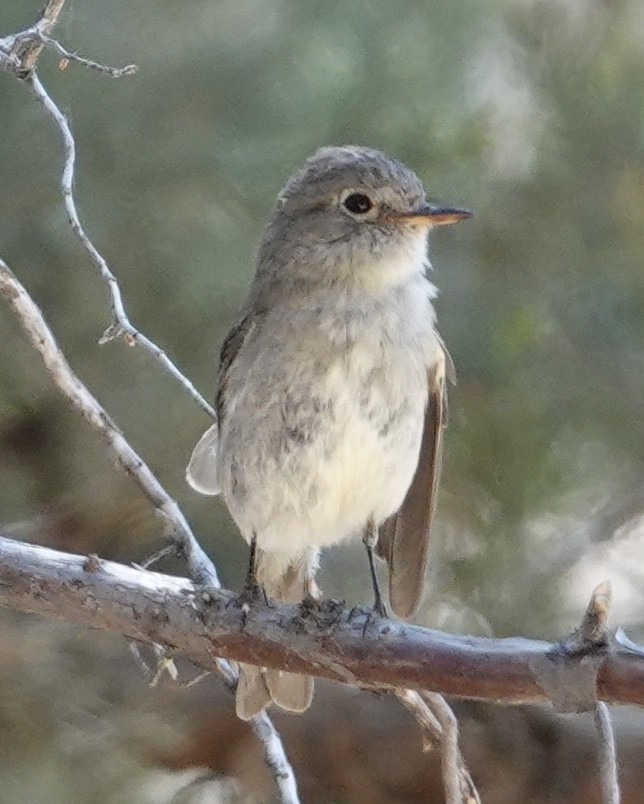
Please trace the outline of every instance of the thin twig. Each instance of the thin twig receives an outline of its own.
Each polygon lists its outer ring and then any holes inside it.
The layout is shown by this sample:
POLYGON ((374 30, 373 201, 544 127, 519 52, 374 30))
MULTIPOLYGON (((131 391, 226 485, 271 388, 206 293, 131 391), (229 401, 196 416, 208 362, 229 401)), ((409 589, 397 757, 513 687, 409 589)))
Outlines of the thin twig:
POLYGON ((167 650, 158 645, 153 646, 157 659, 157 665, 155 673, 149 683, 150 688, 156 687, 161 679, 164 673, 168 674, 174 682, 178 682, 178 672, 172 656, 167 650))
MULTIPOLYGON (((296 778, 289 762, 280 736, 266 712, 262 711, 250 720, 249 723, 256 737, 263 747, 265 762, 269 768, 277 785, 281 800, 285 804, 299 804, 299 796, 296 778)), ((234 693, 237 685, 238 673, 231 663, 225 659, 216 659, 217 667, 230 691, 234 693)))
POLYGON ((600 774, 602 794, 602 804, 619 804, 621 799, 619 784, 615 738, 608 706, 600 700, 596 706, 594 718, 599 738, 600 768, 600 774))
POLYGON ((644 656, 644 645, 635 642, 627 636, 623 628, 619 625, 614 634, 614 638, 616 643, 633 653, 634 655, 644 656))
POLYGON ((139 667, 144 677, 152 677, 152 670, 142 655, 139 644, 132 640, 128 640, 128 647, 136 663, 139 667))
POLYGON ((401 688, 394 691, 394 695, 415 718, 423 730, 425 745, 424 744, 425 751, 440 745, 442 738, 442 730, 441 725, 433 713, 427 706, 417 691, 401 688))
POLYGON ((43 46, 53 49, 62 57, 59 67, 64 70, 68 62, 74 62, 114 78, 120 78, 135 74, 139 67, 135 64, 129 64, 119 68, 102 64, 82 56, 75 52, 70 52, 55 39, 49 36, 44 31, 41 24, 37 22, 34 26, 11 36, 0 39, 0 47, 5 58, 9 60, 11 72, 15 72, 24 77, 35 68, 35 62, 31 67, 27 67, 27 56, 37 52, 38 57, 43 46))
POLYGON ((191 679, 187 681, 180 684, 179 686, 184 689, 188 689, 192 687, 197 685, 207 678, 213 675, 213 673, 209 671, 202 671, 191 679))
POLYGON ((441 761, 446 804, 462 804, 463 800, 459 776, 462 765, 458 743, 458 727, 456 719, 450 708, 440 694, 429 694, 422 696, 441 725, 441 761))
POLYGON ((86 233, 81 223, 76 207, 73 189, 76 152, 75 141, 66 118, 47 92, 35 72, 30 72, 25 79, 47 113, 56 124, 62 136, 64 151, 64 166, 61 176, 61 188, 65 206, 70 224, 109 289, 113 321, 98 342, 103 343, 120 336, 130 345, 138 344, 151 354, 209 416, 215 417, 214 409, 197 390, 193 384, 175 365, 163 350, 132 325, 126 313, 118 280, 109 267, 106 261, 86 233))
POLYGON ((96 62, 88 58, 80 56, 78 53, 68 51, 56 40, 41 33, 36 35, 37 40, 43 44, 56 50, 61 57, 67 61, 71 61, 114 78, 120 78, 135 74, 138 70, 137 64, 129 64, 119 68, 113 67, 96 62))
POLYGON ((441 753, 441 766, 446 804, 480 804, 480 798, 469 772, 464 764, 458 743, 458 724, 456 718, 443 696, 438 693, 421 693, 407 689, 399 688, 394 691, 395 695, 415 718, 423 730, 427 740, 427 747, 439 746, 441 753))
POLYGON ((135 563, 135 566, 145 569, 150 569, 153 565, 169 555, 176 555, 176 544, 170 544, 163 547, 142 561, 135 563))
POLYGON ((458 801, 462 800, 467 804, 481 804, 480 797, 469 772, 464 762, 459 746, 458 722, 451 708, 441 693, 423 692, 422 696, 440 724, 442 729, 441 752, 441 762, 445 788, 446 802, 450 801, 449 796, 459 796, 458 801))
POLYGON ((291 766, 286 759, 285 751, 280 736, 266 712, 261 712, 250 721, 253 732, 264 748, 264 759, 276 782, 282 802, 294 804, 299 804, 299 796, 296 779, 291 766))

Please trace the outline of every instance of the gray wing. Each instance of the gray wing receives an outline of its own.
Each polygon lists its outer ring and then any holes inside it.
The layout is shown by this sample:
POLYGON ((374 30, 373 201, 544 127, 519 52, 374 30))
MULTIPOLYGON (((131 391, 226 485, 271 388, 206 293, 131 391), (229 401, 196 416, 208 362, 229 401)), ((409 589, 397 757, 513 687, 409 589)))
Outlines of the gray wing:
POLYGON ((219 495, 220 489, 217 474, 218 423, 214 423, 201 437, 194 448, 186 470, 186 480, 193 489, 204 495, 219 495))
POLYGON ((425 414, 423 435, 417 468, 406 496, 399 510, 380 526, 377 552, 389 565, 389 592, 391 605, 395 614, 403 618, 410 618, 416 610, 422 597, 426 563, 429 531, 435 509, 442 457, 442 437, 446 422, 445 362, 441 361, 428 373, 429 397, 425 414))
POLYGON ((225 417, 227 383, 230 370, 239 352, 256 328, 261 316, 259 312, 244 314, 231 329, 223 342, 220 352, 220 358, 218 372, 218 384, 215 402, 215 407, 220 427, 225 417))
POLYGON ((238 353, 255 328, 258 316, 248 314, 241 317, 229 332, 221 347, 218 374, 218 381, 215 405, 217 420, 202 436, 193 450, 186 472, 186 479, 193 489, 204 495, 216 495, 220 493, 220 487, 217 475, 217 453, 220 427, 225 415, 226 389, 228 375, 238 353))

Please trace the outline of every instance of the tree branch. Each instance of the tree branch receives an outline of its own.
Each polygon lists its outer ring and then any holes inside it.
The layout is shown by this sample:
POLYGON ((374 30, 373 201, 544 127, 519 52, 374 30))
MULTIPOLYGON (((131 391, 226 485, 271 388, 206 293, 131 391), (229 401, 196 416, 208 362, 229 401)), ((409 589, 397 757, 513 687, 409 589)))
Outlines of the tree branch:
POLYGON ((455 696, 511 703, 543 703, 553 700, 540 683, 541 663, 557 663, 562 681, 574 681, 578 669, 599 657, 596 688, 597 697, 607 702, 644 705, 644 657, 612 642, 601 650, 592 642, 572 653, 563 644, 519 638, 498 639, 453 635, 388 620, 373 620, 362 634, 369 611, 358 612, 334 601, 325 601, 317 608, 278 604, 252 606, 248 614, 237 605, 234 593, 223 590, 204 591, 189 580, 124 566, 117 563, 65 553, 0 537, 0 606, 110 631, 145 643, 160 644, 191 659, 199 667, 211 670, 217 657, 327 678, 365 687, 390 688, 403 686, 423 691, 438 691, 455 696))
POLYGON ((481 804, 478 792, 466 767, 458 745, 458 722, 447 702, 440 693, 425 693, 421 696, 417 691, 401 688, 394 691, 395 696, 411 713, 425 733, 428 748, 439 747, 441 752, 441 762, 445 800, 445 804, 481 804))
POLYGON ((616 745, 610 714, 608 707, 604 702, 598 701, 595 713, 595 722, 599 738, 600 768, 600 775, 602 790, 602 804, 620 804, 621 798, 618 775, 616 745))
POLYGON ((138 70, 138 66, 134 64, 129 64, 119 68, 106 65, 97 62, 86 57, 81 56, 76 52, 71 52, 65 49, 58 41, 40 33, 36 37, 41 43, 55 50, 62 58, 59 65, 60 69, 64 69, 67 62, 71 61, 93 70, 107 75, 113 78, 120 78, 135 74, 138 70))

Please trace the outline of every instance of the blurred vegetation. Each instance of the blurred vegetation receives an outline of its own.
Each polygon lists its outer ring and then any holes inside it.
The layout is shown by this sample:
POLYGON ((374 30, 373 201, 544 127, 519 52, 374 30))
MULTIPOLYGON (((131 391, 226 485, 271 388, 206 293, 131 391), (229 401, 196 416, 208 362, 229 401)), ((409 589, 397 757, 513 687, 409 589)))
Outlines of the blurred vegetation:
MULTIPOLYGON (((413 166, 435 198, 476 209, 476 219, 433 235, 432 252, 441 330, 457 365, 458 385, 450 392, 450 424, 428 602, 421 619, 450 629, 555 636, 577 619, 579 609, 569 610, 577 563, 644 513, 644 15, 639 0, 459 0, 455 2, 363 0, 289 3, 284 0, 193 0, 172 4, 70 0, 56 32, 65 46, 109 64, 139 63, 137 76, 115 81, 73 65, 61 72, 51 54, 41 58, 40 76, 69 117, 79 146, 76 188, 82 219, 120 280, 132 321, 169 353, 207 396, 212 397, 217 350, 252 275, 256 242, 279 187, 308 154, 322 144, 356 142, 380 147, 413 166)), ((192 446, 208 421, 147 355, 118 342, 98 348, 97 341, 110 319, 105 289, 68 227, 58 192, 61 150, 57 133, 24 86, 0 75, 0 252, 41 304, 72 364, 185 509, 229 585, 240 582, 246 550, 221 504, 192 494, 182 477, 192 446)), ((7 308, 0 311, 0 523, 36 539, 133 561, 159 546, 162 529, 131 482, 120 477, 95 436, 59 398, 7 308)), ((321 584, 333 595, 362 600, 368 591, 366 564, 357 548, 340 548, 325 557, 321 584)), ((34 0, 16 0, 0 8, 0 36, 28 27, 41 4, 34 0)), ((618 565, 615 577, 628 572, 644 589, 644 571, 618 565)))

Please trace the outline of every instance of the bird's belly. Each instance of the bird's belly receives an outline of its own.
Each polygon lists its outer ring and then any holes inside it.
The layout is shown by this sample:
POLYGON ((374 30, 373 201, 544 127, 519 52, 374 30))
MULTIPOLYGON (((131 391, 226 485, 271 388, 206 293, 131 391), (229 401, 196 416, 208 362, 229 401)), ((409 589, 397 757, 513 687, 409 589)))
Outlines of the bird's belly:
POLYGON ((398 428, 391 438, 381 436, 363 422, 357 421, 338 438, 338 445, 331 455, 325 455, 323 444, 303 448, 295 463, 302 469, 294 471, 287 456, 282 467, 277 466, 258 494, 249 495, 239 516, 251 526, 242 529, 256 534, 259 547, 270 552, 285 552, 297 555, 312 547, 323 548, 360 533, 371 515, 378 523, 399 508, 413 477, 420 444, 421 429, 410 422, 398 428))
POLYGON ((368 421, 356 418, 340 439, 337 448, 330 459, 319 463, 315 487, 314 502, 310 510, 310 526, 320 540, 320 547, 361 532, 371 515, 376 522, 380 522, 400 507, 412 479, 418 456, 421 434, 421 420, 408 417, 392 425, 389 433, 383 434, 370 425, 368 421))
POLYGON ((242 462, 236 470, 222 472, 224 497, 246 540, 255 535, 261 550, 298 556, 309 548, 321 548, 360 533, 371 516, 378 522, 398 510, 413 478, 419 452, 427 393, 425 368, 413 361, 377 366, 361 361, 361 354, 329 366, 321 381, 290 387, 283 398, 276 398, 265 414, 263 432, 255 428, 254 437, 246 430, 245 445, 228 440, 226 452, 249 455, 255 446, 254 458, 242 462))

